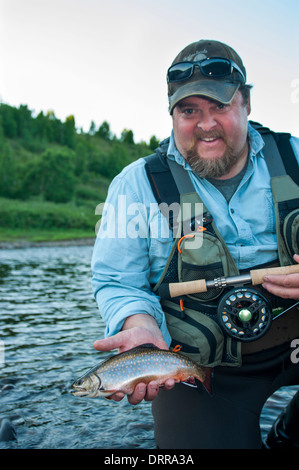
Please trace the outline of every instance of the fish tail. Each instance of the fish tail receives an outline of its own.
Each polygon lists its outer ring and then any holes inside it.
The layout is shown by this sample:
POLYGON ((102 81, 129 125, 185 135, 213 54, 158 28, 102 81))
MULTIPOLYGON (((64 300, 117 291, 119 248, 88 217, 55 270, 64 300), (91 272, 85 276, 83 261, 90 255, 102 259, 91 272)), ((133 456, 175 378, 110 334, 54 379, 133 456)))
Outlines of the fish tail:
POLYGON ((203 387, 206 389, 210 396, 211 394, 212 396, 212 384, 213 368, 209 367, 206 367, 205 370, 205 379, 202 383, 203 387))

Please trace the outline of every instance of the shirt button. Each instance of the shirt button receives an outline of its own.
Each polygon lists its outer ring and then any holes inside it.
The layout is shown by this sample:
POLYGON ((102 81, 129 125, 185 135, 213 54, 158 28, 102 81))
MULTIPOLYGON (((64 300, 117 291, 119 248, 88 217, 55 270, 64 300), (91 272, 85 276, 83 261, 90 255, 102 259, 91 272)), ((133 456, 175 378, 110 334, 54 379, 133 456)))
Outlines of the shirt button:
POLYGON ((235 212, 233 208, 231 208, 230 211, 233 215, 234 213, 235 212))

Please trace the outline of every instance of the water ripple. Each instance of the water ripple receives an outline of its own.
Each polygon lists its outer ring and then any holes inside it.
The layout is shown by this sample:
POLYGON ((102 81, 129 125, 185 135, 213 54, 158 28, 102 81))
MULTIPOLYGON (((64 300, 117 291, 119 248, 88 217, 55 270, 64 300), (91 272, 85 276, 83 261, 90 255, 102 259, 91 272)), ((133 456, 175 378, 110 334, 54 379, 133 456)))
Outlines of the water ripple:
MULTIPOLYGON (((135 407, 128 404, 127 400, 118 403, 92 399, 78 400, 69 394, 69 386, 79 375, 106 357, 107 353, 96 352, 92 346, 96 339, 103 337, 105 327, 99 314, 91 290, 91 280, 90 263, 92 247, 31 248, 20 250, 1 250, 0 271, 0 339, 5 343, 5 363, 0 365, 0 419, 8 417, 17 429, 18 442, 0 443, 0 448, 81 449, 114 449, 155 448, 153 433, 153 422, 150 403, 145 402, 135 407)), ((261 419, 262 433, 266 432, 279 412, 292 395, 292 390, 286 389, 278 392, 269 399, 264 408, 261 419)))

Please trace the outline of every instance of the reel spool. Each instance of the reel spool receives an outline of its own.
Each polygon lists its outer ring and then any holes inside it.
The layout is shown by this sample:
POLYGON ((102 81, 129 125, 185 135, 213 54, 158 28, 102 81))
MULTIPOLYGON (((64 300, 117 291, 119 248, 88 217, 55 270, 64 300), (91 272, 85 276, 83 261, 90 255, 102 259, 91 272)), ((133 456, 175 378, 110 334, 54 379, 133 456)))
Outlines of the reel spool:
POLYGON ((270 302, 257 290, 250 288, 238 288, 231 290, 222 296, 219 303, 217 313, 220 324, 225 333, 232 338, 242 342, 249 342, 259 339, 267 332, 271 325, 272 321, 272 310, 270 302))

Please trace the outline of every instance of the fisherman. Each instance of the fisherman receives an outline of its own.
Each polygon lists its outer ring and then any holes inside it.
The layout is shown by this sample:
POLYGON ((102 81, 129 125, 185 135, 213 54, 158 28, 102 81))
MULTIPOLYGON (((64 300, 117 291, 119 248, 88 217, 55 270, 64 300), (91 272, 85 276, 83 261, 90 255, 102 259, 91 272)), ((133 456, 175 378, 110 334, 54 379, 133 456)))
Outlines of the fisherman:
MULTIPOLYGON (((184 296, 179 299, 165 300, 159 295, 158 286, 164 283, 183 281, 198 278, 211 279, 225 275, 234 276, 256 268, 299 263, 298 244, 298 230, 292 221, 297 220, 298 203, 287 215, 291 231, 285 235, 291 245, 287 251, 285 238, 276 233, 275 222, 278 216, 272 199, 287 199, 290 188, 294 186, 295 200, 299 198, 299 190, 294 182, 280 185, 282 196, 273 195, 272 179, 265 158, 265 138, 262 128, 258 129, 248 119, 251 110, 250 87, 246 82, 246 70, 240 57, 230 46, 214 40, 201 40, 185 47, 174 60, 167 73, 169 107, 173 128, 170 138, 162 143, 154 160, 141 158, 124 169, 113 181, 110 186, 92 259, 94 293, 102 316, 107 326, 104 339, 94 342, 95 349, 102 351, 117 349, 122 352, 145 343, 151 343, 166 350, 176 343, 182 345, 182 353, 214 369, 213 392, 210 396, 202 387, 192 388, 168 379, 160 390, 154 380, 148 384, 139 383, 128 400, 131 404, 152 401, 157 448, 262 448, 259 422, 261 410, 268 397, 280 387, 299 384, 299 366, 291 359, 293 340, 299 337, 299 313, 297 307, 292 307, 299 299, 299 274, 267 276, 259 292, 267 298, 273 307, 288 311, 273 321, 267 333, 254 341, 237 341, 226 335, 215 321, 217 308, 226 289, 213 289, 210 296, 184 296), (169 176, 171 167, 176 188, 183 181, 190 184, 177 201, 192 201, 192 207, 202 208, 202 212, 190 219, 191 235, 177 236, 177 226, 161 210, 163 199, 157 205, 157 196, 165 190, 171 204, 174 190, 169 176), (156 195, 155 164, 162 181, 156 195)), ((296 162, 294 174, 298 175, 299 139, 291 136, 288 143, 296 162)), ((113 399, 118 401, 124 398, 124 393, 114 393, 113 399)))

